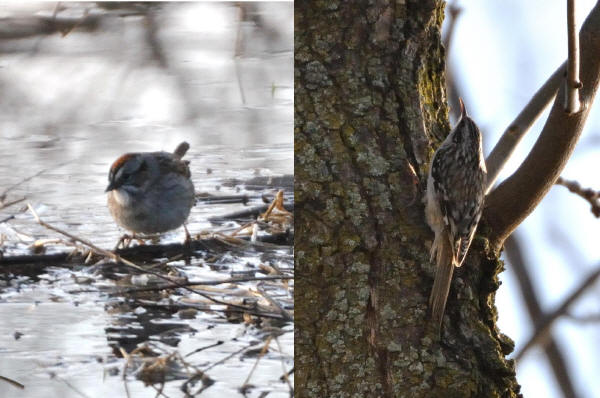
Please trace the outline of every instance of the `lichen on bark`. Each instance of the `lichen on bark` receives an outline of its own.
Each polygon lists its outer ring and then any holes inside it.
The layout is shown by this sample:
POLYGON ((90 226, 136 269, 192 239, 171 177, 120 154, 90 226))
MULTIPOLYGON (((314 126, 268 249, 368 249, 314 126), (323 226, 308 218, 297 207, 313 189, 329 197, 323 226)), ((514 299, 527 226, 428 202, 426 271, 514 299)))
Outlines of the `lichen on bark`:
POLYGON ((452 290, 465 289, 453 296, 450 331, 445 333, 443 346, 426 330, 427 299, 434 271, 428 253, 431 234, 424 220, 422 197, 432 150, 449 131, 444 86, 444 53, 439 39, 444 5, 442 1, 351 1, 295 2, 295 110, 296 296, 296 393, 301 397, 353 397, 514 396, 518 390, 511 364, 504 359, 507 344, 500 342, 487 300, 497 283, 481 284, 483 277, 493 280, 499 266, 496 258, 485 254, 485 244, 475 242, 479 254, 463 268, 468 271, 479 264, 480 269, 470 274, 459 273, 452 290), (480 285, 487 289, 483 300, 480 285))

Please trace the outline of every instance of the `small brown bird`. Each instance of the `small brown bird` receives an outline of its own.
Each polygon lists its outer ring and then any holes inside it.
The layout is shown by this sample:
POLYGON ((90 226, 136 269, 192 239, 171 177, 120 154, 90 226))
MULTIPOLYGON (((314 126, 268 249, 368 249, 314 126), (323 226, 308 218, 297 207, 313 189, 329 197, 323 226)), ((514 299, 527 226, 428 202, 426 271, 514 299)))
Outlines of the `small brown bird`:
POLYGON ((117 223, 124 228, 134 233, 151 234, 165 232, 179 227, 186 221, 194 204, 194 189, 187 161, 181 160, 189 148, 188 142, 181 142, 173 153, 163 152, 127 153, 118 158, 112 165, 109 172, 109 184, 106 189, 109 211, 117 223))
POLYGON ((483 208, 487 173, 482 148, 482 139, 480 131, 475 123, 468 115, 461 98, 461 119, 434 154, 430 167, 427 186, 426 201, 426 220, 436 235, 431 248, 431 261, 435 260, 437 265, 435 277, 429 302, 432 318, 439 331, 442 321, 454 268, 462 265, 474 236, 483 208))

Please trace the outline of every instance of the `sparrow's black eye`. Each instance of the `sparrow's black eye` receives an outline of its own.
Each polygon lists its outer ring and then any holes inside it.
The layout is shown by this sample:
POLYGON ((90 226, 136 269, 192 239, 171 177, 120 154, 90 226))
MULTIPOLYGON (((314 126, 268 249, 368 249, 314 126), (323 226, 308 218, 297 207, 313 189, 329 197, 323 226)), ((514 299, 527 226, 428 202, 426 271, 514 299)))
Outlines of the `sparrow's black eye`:
POLYGON ((129 175, 129 174, 125 169, 124 167, 119 167, 121 168, 111 170, 110 174, 109 175, 109 181, 115 181, 115 182, 119 181, 123 181, 127 179, 129 175))

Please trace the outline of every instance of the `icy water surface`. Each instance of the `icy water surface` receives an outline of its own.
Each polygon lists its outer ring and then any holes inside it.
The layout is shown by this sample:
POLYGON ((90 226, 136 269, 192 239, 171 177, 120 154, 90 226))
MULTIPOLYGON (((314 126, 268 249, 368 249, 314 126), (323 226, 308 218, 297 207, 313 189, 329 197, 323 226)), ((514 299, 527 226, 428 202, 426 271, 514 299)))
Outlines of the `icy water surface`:
MULTIPOLYGON (((269 178, 293 174, 293 4, 269 3, 242 9, 234 4, 179 3, 153 6, 150 15, 147 9, 111 10, 70 3, 63 9, 27 2, 21 8, 0 2, 0 11, 9 18, 56 15, 64 19, 99 16, 92 31, 87 19, 65 34, 38 35, 0 42, 0 80, 0 203, 21 202, 0 209, 0 249, 5 258, 33 254, 32 243, 47 240, 45 255, 72 249, 60 234, 38 225, 24 206, 29 202, 44 221, 106 249, 113 248, 121 234, 106 208, 105 190, 109 165, 124 152, 172 150, 183 140, 191 146, 185 158, 189 160, 196 192, 219 196, 248 196, 246 202, 216 204, 198 201, 187 223, 191 234, 220 231, 226 234, 240 226, 237 220, 215 223, 208 220, 264 204, 261 195, 271 199, 282 185, 269 183, 269 178)), ((290 397, 290 385, 281 377, 293 368, 293 321, 231 312, 198 294, 179 289, 129 294, 123 290, 148 286, 149 275, 136 280, 138 273, 105 260, 94 264, 42 264, 7 272, 0 258, 0 375, 24 384, 24 391, 0 380, 0 397, 155 397, 162 383, 146 386, 138 378, 146 360, 162 357, 169 370, 161 393, 169 397, 192 395, 206 397, 290 397), (123 359, 136 348, 145 354, 123 359), (191 381, 190 374, 204 375, 191 381)), ((215 281, 235 277, 266 277, 272 270, 293 278, 293 247, 281 245, 209 245, 190 259, 169 262, 169 276, 196 281, 215 281)), ((293 279, 225 283, 198 287, 198 293, 260 309, 274 308, 265 297, 275 300, 284 310, 293 313, 293 279)), ((160 244, 181 243, 185 237, 182 228, 163 235, 160 244)), ((288 183, 285 202, 291 205, 292 193, 288 183)))

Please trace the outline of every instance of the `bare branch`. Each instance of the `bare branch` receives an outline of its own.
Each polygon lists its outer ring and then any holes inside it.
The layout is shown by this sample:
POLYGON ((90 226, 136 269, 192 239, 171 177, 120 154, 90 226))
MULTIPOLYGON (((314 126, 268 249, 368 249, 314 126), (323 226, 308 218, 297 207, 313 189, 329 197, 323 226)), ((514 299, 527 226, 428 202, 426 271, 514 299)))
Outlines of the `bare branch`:
MULTIPOLYGON (((448 59, 449 54, 457 20, 463 9, 459 6, 455 0, 447 5, 446 10, 448 14, 447 19, 448 23, 445 36, 443 40, 443 44, 446 51, 446 59, 448 59)), ((458 89, 456 86, 456 80, 452 68, 448 62, 446 62, 446 75, 447 97, 451 112, 457 121, 459 117, 459 99, 458 89)))
POLYGON ((581 79, 583 83, 581 98, 584 105, 581 112, 574 114, 565 113, 560 100, 564 94, 564 85, 559 89, 559 93, 544 127, 532 150, 516 172, 501 184, 487 197, 484 217, 490 228, 490 244, 498 250, 506 238, 533 210, 550 189, 559 176, 573 151, 582 131, 600 82, 600 22, 600 3, 597 3, 584 23, 580 33, 580 40, 582 44, 581 59, 581 79))
POLYGON ((579 95, 579 90, 581 87, 581 83, 579 80, 579 60, 580 56, 579 51, 579 38, 576 31, 575 8, 575 0, 567 0, 567 16, 568 38, 568 61, 565 96, 565 111, 570 114, 579 112, 581 109, 581 105, 579 95))
POLYGON ((593 273, 589 275, 577 289, 567 297, 564 301, 556 310, 551 313, 546 315, 539 323, 538 326, 531 337, 515 357, 518 362, 528 350, 537 344, 543 343, 549 335, 551 327, 558 318, 566 314, 569 308, 587 289, 593 285, 600 276, 600 266, 593 273))
POLYGON ((71 31, 76 26, 81 30, 91 32, 97 30, 100 25, 102 15, 95 15, 93 16, 87 15, 84 17, 66 17, 44 16, 35 16, 2 18, 0 20, 0 39, 20 39, 35 36, 51 35, 57 32, 64 34, 71 31))
POLYGON ((556 185, 560 185, 564 186, 569 189, 569 191, 574 193, 583 198, 589 202, 591 206, 591 210, 595 217, 600 218, 600 191, 595 191, 589 188, 582 188, 578 182, 566 180, 561 177, 559 177, 556 182, 556 185))
POLYGON ((507 128, 498 142, 486 160, 486 166, 488 171, 487 178, 487 188, 486 193, 490 192, 500 172, 514 151, 518 144, 526 134, 537 119, 555 96, 566 70, 566 60, 537 91, 525 107, 507 128))
POLYGON ((153 59, 160 67, 173 75, 178 90, 183 102, 186 120, 193 120, 198 116, 200 107, 197 104, 193 90, 190 90, 181 68, 175 67, 174 63, 169 60, 169 51, 165 47, 160 39, 160 32, 161 26, 155 9, 149 7, 144 10, 145 24, 145 39, 151 51, 153 59))

